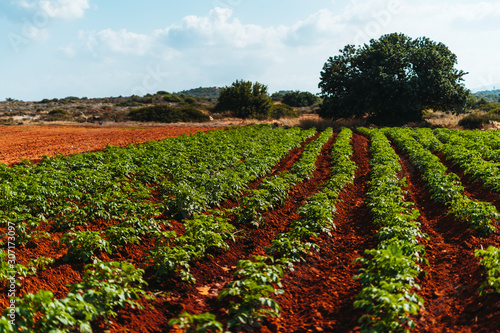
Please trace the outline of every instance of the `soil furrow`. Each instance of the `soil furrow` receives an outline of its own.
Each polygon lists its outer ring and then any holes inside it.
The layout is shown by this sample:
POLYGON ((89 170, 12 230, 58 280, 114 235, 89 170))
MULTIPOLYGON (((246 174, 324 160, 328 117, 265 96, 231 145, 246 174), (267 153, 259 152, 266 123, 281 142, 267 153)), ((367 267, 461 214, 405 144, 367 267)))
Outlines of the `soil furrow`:
POLYGON ((449 171, 454 173, 460 178, 461 182, 464 187, 464 194, 468 196, 469 198, 474 199, 481 201, 490 202, 500 211, 500 194, 493 192, 489 189, 485 188, 481 180, 475 181, 472 179, 471 175, 466 175, 463 170, 458 165, 454 165, 452 160, 447 160, 445 155, 441 152, 435 153, 440 159, 441 163, 447 167, 449 171))
MULTIPOLYGON (((317 186, 329 179, 331 163, 330 151, 334 141, 335 134, 324 147, 316 162, 317 168, 312 178, 295 186, 289 191, 289 195, 283 206, 270 211, 264 214, 265 225, 261 228, 257 229, 244 225, 238 226, 241 237, 234 243, 230 243, 230 250, 220 253, 216 253, 192 264, 191 272, 196 279, 196 284, 192 285, 173 279, 169 279, 160 285, 156 285, 155 288, 168 291, 170 295, 154 304, 155 311, 160 311, 163 318, 159 318, 156 331, 162 331, 171 329, 165 324, 169 319, 177 316, 184 311, 191 313, 202 313, 207 311, 217 315, 217 319, 226 322, 228 318, 224 308, 227 304, 218 301, 217 296, 226 283, 232 281, 235 267, 238 260, 249 259, 255 255, 263 255, 265 247, 270 245, 271 241, 275 239, 277 234, 286 231, 292 221, 299 217, 295 212, 305 201, 308 197, 317 192, 317 186)), ((118 325, 125 327, 141 327, 143 316, 152 317, 146 313, 139 313, 132 317, 128 315, 129 311, 122 311, 126 315, 118 325)), ((274 172, 285 170, 290 167, 291 163, 279 163, 283 169, 274 172)), ((302 153, 303 147, 294 152, 299 157, 302 153)), ((288 161, 293 161, 299 158, 290 157, 288 161)))
MULTIPOLYGON (((117 324, 117 329, 132 326, 139 331, 144 327, 144 320, 148 320, 149 329, 146 331, 161 331, 166 328, 166 324, 169 318, 179 314, 182 308, 180 299, 189 295, 198 295, 200 291, 196 287, 203 284, 206 279, 210 280, 225 273, 240 259, 239 255, 245 247, 252 249, 253 236, 251 232, 244 230, 239 235, 248 237, 248 239, 238 240, 227 253, 216 253, 193 265, 193 272, 198 282, 197 286, 192 286, 175 278, 168 278, 160 283, 155 281, 153 271, 144 259, 154 245, 154 240, 146 239, 139 244, 130 244, 114 251, 113 254, 99 253, 97 257, 103 261, 129 261, 137 267, 146 267, 146 273, 144 277, 150 284, 149 291, 164 291, 152 305, 158 308, 144 311, 136 311, 129 309, 121 311, 125 325, 117 324), (214 258, 228 256, 230 265, 214 264, 214 258), (196 266, 202 263, 206 266, 199 274, 196 266), (147 318, 155 318, 154 322, 147 318)), ((20 296, 26 293, 34 293, 40 290, 52 290, 56 298, 64 298, 69 290, 65 285, 80 282, 84 269, 84 263, 66 262, 62 258, 65 252, 51 242, 61 239, 63 232, 51 232, 51 239, 41 239, 27 244, 25 248, 19 249, 16 260, 20 263, 25 264, 32 258, 43 256, 56 259, 55 263, 36 275, 22 279, 22 285, 18 291, 20 296)), ((314 140, 320 134, 319 133, 301 143, 301 147, 291 150, 273 169, 270 173, 252 182, 248 188, 257 188, 262 179, 281 171, 289 170, 295 161, 300 159, 305 146, 314 140)), ((89 222, 89 226, 76 228, 83 230, 103 230, 115 222, 111 221, 105 222, 100 220, 89 222)), ((182 234, 183 227, 181 221, 169 220, 175 230, 182 234)), ((7 292, 0 294, 0 306, 8 306, 7 292)), ((222 209, 237 206, 238 202, 228 202, 222 203, 222 209)), ((42 222, 40 230, 51 231, 51 226, 42 222)), ((97 322, 95 326, 95 331, 100 332, 101 323, 97 322)), ((329 153, 328 156, 322 157, 317 161, 329 161, 329 153)), ((328 145, 330 150, 333 143, 333 138, 328 145)), ((327 154, 326 150, 322 150, 322 155, 327 154)), ((259 232, 266 235, 268 230, 259 232)), ((321 173, 321 171, 316 171, 315 176, 321 173)), ((326 169, 322 165, 321 170, 326 169)))
MULTIPOLYGON (((492 327, 500 328, 498 319, 492 321, 491 317, 498 314, 500 310, 493 308, 491 297, 479 297, 477 290, 485 278, 478 258, 474 257, 474 250, 486 241, 482 239, 464 223, 456 220, 452 216, 447 214, 447 207, 433 201, 420 172, 414 168, 407 156, 399 152, 403 167, 403 176, 407 178, 409 200, 414 202, 421 215, 418 221, 422 224, 421 231, 429 235, 429 239, 420 240, 426 249, 426 256, 430 265, 422 268, 428 273, 419 282, 422 289, 418 292, 424 299, 425 308, 417 320, 418 332, 493 332, 492 327)), ((498 243, 498 236, 488 237, 488 243, 498 243)))
POLYGON ((281 318, 274 320, 269 327, 270 331, 285 332, 296 332, 319 331, 346 332, 355 330, 360 313, 353 309, 354 298, 360 292, 360 286, 358 282, 352 279, 359 267, 352 263, 354 259, 364 255, 364 250, 373 247, 375 243, 373 236, 375 232, 368 210, 363 200, 368 187, 369 160, 368 139, 358 134, 354 134, 352 141, 354 149, 353 159, 358 167, 355 176, 354 184, 342 192, 340 197, 341 201, 336 205, 337 209, 335 220, 336 228, 333 232, 333 238, 323 234, 318 241, 321 251, 307 257, 304 263, 296 265, 295 271, 286 274, 283 280, 285 293, 277 299, 281 306, 283 312, 281 318))

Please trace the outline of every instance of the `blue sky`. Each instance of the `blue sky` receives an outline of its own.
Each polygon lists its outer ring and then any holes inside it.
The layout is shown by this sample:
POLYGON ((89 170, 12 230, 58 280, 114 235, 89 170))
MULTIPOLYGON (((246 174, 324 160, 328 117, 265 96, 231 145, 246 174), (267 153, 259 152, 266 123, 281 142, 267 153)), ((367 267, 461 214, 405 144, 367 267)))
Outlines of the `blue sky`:
POLYGON ((447 45, 458 57, 457 68, 468 72, 465 83, 469 89, 500 87, 499 45, 500 35, 500 5, 499 1, 362 0, 273 0, 189 0, 185 1, 135 0, 0 0, 0 101, 8 97, 27 101, 70 96, 95 97, 142 95, 162 90, 173 92, 203 86, 226 86, 238 79, 257 81, 267 85, 270 93, 280 90, 301 90, 317 92, 320 72, 326 60, 348 44, 360 45, 387 33, 400 32, 414 38, 425 36, 447 45))

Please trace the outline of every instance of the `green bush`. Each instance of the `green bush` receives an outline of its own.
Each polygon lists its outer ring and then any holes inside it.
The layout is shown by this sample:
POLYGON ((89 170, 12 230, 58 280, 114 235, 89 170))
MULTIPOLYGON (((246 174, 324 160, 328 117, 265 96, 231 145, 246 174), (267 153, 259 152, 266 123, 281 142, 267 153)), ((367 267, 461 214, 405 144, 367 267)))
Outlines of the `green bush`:
POLYGON ((167 94, 163 96, 163 99, 165 102, 178 103, 182 102, 181 98, 177 95, 171 94, 167 94))
POLYGON ((476 113, 472 113, 470 114, 459 121, 458 125, 463 127, 467 129, 480 129, 484 126, 483 125, 487 124, 491 121, 500 121, 500 115, 495 113, 490 113, 482 114, 476 113))
POLYGON ((194 104, 198 101, 193 97, 188 96, 188 97, 185 98, 184 102, 188 104, 194 104))
POLYGON ((315 95, 309 92, 305 92, 296 91, 287 93, 283 96, 282 103, 295 107, 304 107, 311 106, 318 103, 319 102, 319 98, 315 95))
POLYGON ((222 88, 217 103, 214 108, 215 112, 220 113, 227 111, 231 111, 234 116, 238 118, 252 118, 261 120, 269 118, 272 106, 271 98, 267 95, 267 86, 264 85, 257 82, 253 83, 249 81, 238 80, 228 87, 222 88))
POLYGON ((49 112, 49 115, 54 116, 65 116, 69 115, 67 111, 66 111, 62 109, 59 108, 55 109, 49 112))
POLYGON ((209 116, 191 106, 187 106, 180 108, 174 108, 167 105, 156 105, 154 106, 146 107, 130 111, 128 116, 131 120, 145 122, 149 121, 154 122, 174 123, 177 122, 205 122, 210 120, 209 116))
POLYGON ((300 116, 300 113, 294 110, 291 106, 284 104, 274 104, 271 110, 271 118, 275 119, 286 118, 296 118, 300 116))
POLYGON ((70 116, 68 112, 62 109, 58 108, 49 112, 47 120, 50 121, 65 120, 69 118, 70 118, 70 116))

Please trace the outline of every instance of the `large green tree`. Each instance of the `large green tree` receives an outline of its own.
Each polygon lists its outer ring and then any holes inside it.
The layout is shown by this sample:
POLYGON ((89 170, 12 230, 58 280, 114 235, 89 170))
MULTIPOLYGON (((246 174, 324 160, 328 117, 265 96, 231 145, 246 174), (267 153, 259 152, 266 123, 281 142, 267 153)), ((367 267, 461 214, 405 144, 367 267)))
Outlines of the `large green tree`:
POLYGON ((327 60, 321 73, 319 86, 323 100, 319 113, 324 118, 341 118, 370 116, 376 122, 384 124, 399 124, 422 119, 422 111, 426 109, 442 110, 463 108, 470 93, 461 83, 466 73, 454 68, 458 58, 444 44, 435 42, 425 37, 413 39, 403 34, 392 33, 357 48, 353 45, 348 45, 336 56, 327 60))
POLYGON ((230 86, 221 89, 219 98, 214 110, 216 112, 231 111, 235 117, 244 118, 267 119, 270 115, 272 107, 272 103, 271 99, 268 95, 266 86, 257 82, 253 83, 249 81, 237 80, 230 86))

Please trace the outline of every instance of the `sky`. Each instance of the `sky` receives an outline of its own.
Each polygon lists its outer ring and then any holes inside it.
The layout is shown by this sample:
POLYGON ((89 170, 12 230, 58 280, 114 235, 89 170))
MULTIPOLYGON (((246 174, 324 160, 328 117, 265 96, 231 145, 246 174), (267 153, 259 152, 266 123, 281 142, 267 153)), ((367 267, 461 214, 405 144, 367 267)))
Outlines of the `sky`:
POLYGON ((362 45, 385 34, 396 32, 415 38, 424 36, 448 46, 458 59, 457 69, 467 72, 464 85, 473 91, 500 88, 500 1, 428 0, 413 1, 403 0, 191 0, 179 1, 157 0, 0 0, 0 101, 9 98, 27 101, 34 101, 71 96, 92 98, 99 97, 142 95, 159 91, 177 92, 198 87, 228 86, 238 79, 266 84, 270 93, 282 90, 299 90, 317 93, 320 73, 325 62, 347 44, 362 45))

